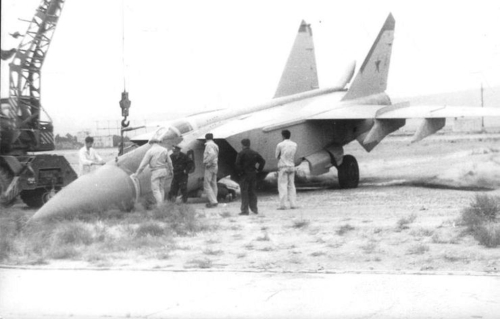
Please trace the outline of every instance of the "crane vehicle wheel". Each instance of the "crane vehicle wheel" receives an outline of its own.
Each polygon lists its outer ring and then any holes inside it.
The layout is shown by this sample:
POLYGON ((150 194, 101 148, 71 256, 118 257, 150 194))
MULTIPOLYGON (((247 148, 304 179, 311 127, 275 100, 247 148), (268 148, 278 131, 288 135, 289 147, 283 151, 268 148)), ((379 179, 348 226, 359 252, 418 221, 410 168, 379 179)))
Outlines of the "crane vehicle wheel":
POLYGON ((23 190, 20 195, 24 203, 28 206, 32 208, 39 208, 45 204, 51 197, 51 192, 47 190, 44 188, 36 188, 38 189, 30 190, 23 190))
POLYGON ((10 199, 6 197, 4 197, 5 193, 13 179, 13 177, 11 173, 6 169, 2 167, 0 167, 0 207, 6 207, 10 206, 14 203, 15 199, 15 198, 10 199))
POLYGON ((342 189, 356 188, 359 183, 359 169, 357 161, 354 156, 350 155, 344 155, 342 164, 338 168, 338 178, 341 190, 342 189))

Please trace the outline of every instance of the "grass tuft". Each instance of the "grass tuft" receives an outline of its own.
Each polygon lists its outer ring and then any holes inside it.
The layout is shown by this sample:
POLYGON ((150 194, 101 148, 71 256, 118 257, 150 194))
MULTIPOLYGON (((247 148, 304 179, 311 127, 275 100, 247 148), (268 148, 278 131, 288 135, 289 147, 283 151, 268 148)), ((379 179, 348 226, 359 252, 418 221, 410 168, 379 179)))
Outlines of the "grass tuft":
POLYGON ((339 227, 339 228, 336 232, 337 235, 341 236, 355 229, 354 227, 348 224, 346 224, 339 227))
POLYGON ((302 220, 294 220, 293 223, 292 227, 297 229, 304 228, 310 225, 310 221, 301 219, 302 220))
POLYGON ((206 269, 211 268, 213 264, 211 260, 207 258, 203 258, 199 259, 198 257, 187 262, 184 266, 186 268, 197 268, 206 269))
POLYGON ((428 245, 422 244, 416 244, 407 249, 407 254, 414 255, 412 254, 421 255, 425 253, 430 249, 428 245))
POLYGON ((148 221, 138 226, 135 233, 137 238, 138 237, 143 237, 147 236, 160 237, 166 235, 167 233, 166 229, 160 224, 156 221, 148 221))
POLYGON ((206 220, 198 218, 197 217, 195 209, 189 205, 178 205, 168 202, 163 205, 155 209, 150 213, 152 219, 165 222, 172 230, 176 234, 180 236, 185 236, 192 235, 198 232, 210 230, 214 228, 214 226, 209 224, 206 220))
POLYGON ((408 225, 412 223, 416 220, 417 215, 413 213, 409 215, 408 216, 400 218, 397 223, 397 229, 399 230, 408 229, 409 227, 408 225))

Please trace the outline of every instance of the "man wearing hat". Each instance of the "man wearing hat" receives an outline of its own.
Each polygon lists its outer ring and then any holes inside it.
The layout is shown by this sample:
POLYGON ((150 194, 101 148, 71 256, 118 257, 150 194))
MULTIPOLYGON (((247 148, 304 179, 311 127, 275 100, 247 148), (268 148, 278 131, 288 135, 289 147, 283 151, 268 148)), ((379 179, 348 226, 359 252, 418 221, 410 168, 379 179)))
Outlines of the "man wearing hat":
POLYGON ((182 199, 183 203, 187 202, 188 195, 187 188, 188 178, 188 174, 194 166, 193 160, 188 156, 185 153, 181 152, 181 148, 177 145, 175 145, 173 151, 173 152, 170 156, 172 162, 173 168, 173 177, 169 194, 169 200, 176 202, 175 201, 179 191, 180 191, 182 195, 182 199))
POLYGON ((238 153, 235 164, 237 171, 240 175, 241 203, 241 210, 240 215, 249 215, 249 208, 253 213, 258 214, 256 189, 257 177, 257 173, 262 171, 266 162, 260 154, 250 148, 250 139, 243 139, 241 142, 243 148, 241 152, 238 153))
POLYGON ((204 176, 204 190, 206 194, 209 201, 206 205, 207 209, 208 208, 216 207, 218 205, 217 196, 218 191, 217 184, 218 160, 219 149, 213 140, 213 134, 208 132, 205 136, 206 141, 204 153, 203 158, 203 163, 205 167, 204 176))
POLYGON ((149 141, 151 148, 147 151, 136 172, 130 176, 135 179, 137 175, 141 174, 144 169, 149 165, 151 170, 151 189, 156 200, 158 206, 163 203, 165 196, 165 182, 169 174, 172 174, 172 163, 169 155, 167 149, 160 145, 160 140, 155 137, 149 141))

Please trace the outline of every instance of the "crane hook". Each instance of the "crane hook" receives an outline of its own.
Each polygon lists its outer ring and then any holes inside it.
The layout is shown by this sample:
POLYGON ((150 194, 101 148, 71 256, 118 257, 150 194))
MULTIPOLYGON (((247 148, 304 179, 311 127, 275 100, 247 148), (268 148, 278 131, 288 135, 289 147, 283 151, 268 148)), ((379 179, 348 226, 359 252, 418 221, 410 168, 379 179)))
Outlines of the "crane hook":
POLYGON ((121 122, 122 129, 123 128, 125 128, 129 126, 130 125, 130 121, 128 121, 126 122, 127 117, 125 117, 121 122))

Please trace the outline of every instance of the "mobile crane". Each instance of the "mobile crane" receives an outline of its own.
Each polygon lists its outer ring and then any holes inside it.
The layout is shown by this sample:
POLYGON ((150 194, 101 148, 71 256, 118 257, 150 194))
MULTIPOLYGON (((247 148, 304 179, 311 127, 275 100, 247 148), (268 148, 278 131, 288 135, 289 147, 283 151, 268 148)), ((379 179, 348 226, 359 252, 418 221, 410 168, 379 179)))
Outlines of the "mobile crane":
POLYGON ((0 125, 0 205, 7 206, 13 203, 18 195, 29 207, 39 207, 49 200, 50 196, 76 179, 77 175, 68 162, 63 156, 48 154, 33 154, 37 152, 53 151, 55 146, 52 121, 43 108, 41 102, 41 70, 55 30, 64 5, 65 0, 42 0, 35 13, 30 23, 27 31, 16 50, 11 50, 14 56, 5 58, 12 59, 9 65, 9 98, 1 98, 0 125), (49 120, 41 120, 42 111, 49 120))

